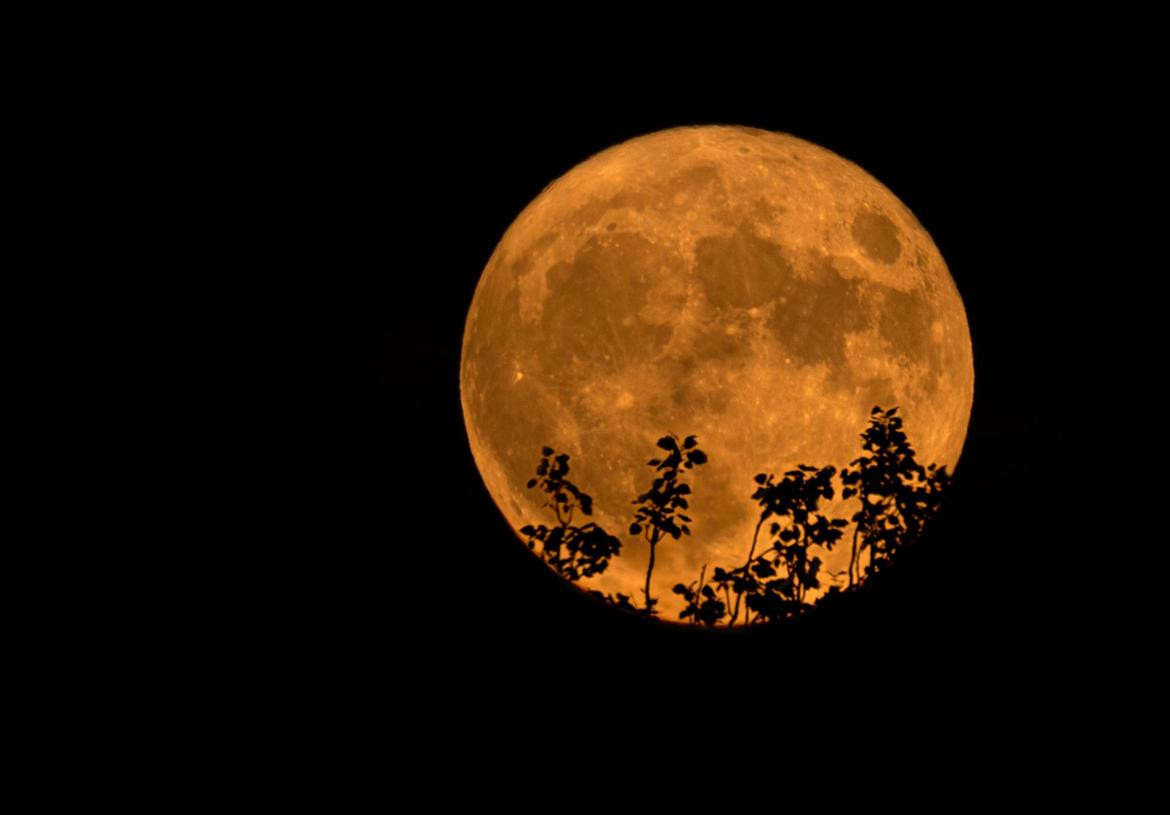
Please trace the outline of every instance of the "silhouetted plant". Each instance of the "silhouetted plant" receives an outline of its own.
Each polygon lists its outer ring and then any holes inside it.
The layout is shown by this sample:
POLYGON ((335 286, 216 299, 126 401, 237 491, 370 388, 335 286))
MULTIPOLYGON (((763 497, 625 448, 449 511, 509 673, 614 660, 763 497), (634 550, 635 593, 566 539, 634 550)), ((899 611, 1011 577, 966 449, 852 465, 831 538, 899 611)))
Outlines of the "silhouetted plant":
POLYGON ((689 536, 691 518, 679 511, 689 509, 689 504, 685 496, 691 493, 691 487, 680 479, 680 469, 689 469, 706 463, 707 455, 698 448, 696 436, 687 436, 680 445, 678 437, 672 434, 659 438, 657 446, 667 452, 665 457, 652 459, 647 463, 661 473, 654 479, 650 488, 633 502, 638 506, 628 533, 635 536, 643 535, 649 544, 650 551, 644 591, 646 613, 653 615, 657 601, 651 594, 651 581, 655 560, 655 548, 664 536, 668 535, 677 540, 684 534, 689 536))
MULTIPOLYGON (((849 521, 829 518, 820 512, 820 501, 833 499, 835 468, 800 465, 777 481, 773 474, 758 473, 752 498, 761 508, 746 561, 736 569, 714 568, 708 581, 705 563, 697 581, 672 587, 686 604, 679 617, 699 625, 736 624, 742 607, 744 623, 771 622, 798 615, 808 607, 808 592, 820 589, 821 558, 815 549, 833 550, 849 521), (767 546, 757 554, 765 524, 767 546)), ((848 573, 848 590, 882 569, 900 547, 918 538, 951 481, 945 467, 919 465, 895 409, 874 407, 862 437, 864 454, 841 472, 842 498, 859 498, 848 573), (862 573, 861 560, 868 549, 869 561, 862 573)), ((535 475, 526 486, 545 491, 558 521, 555 526, 525 525, 521 530, 534 552, 539 541, 541 559, 573 583, 603 572, 620 552, 621 542, 593 522, 574 526, 574 515, 592 516, 592 499, 569 480, 569 456, 545 447, 535 475)), ((681 479, 683 472, 708 462, 694 435, 681 440, 671 433, 656 442, 666 456, 648 461, 656 475, 649 489, 632 502, 638 506, 628 533, 643 536, 650 547, 644 588, 644 607, 639 608, 629 595, 589 591, 594 597, 638 614, 655 617, 657 601, 651 590, 657 545, 667 536, 677 539, 691 534, 688 497, 692 488, 681 479)))
POLYGON ((630 596, 620 593, 614 595, 595 590, 590 590, 589 594, 595 598, 603 601, 622 609, 635 613, 644 614, 643 610, 637 608, 630 596))
POLYGON ((819 468, 800 464, 797 469, 786 472, 778 483, 772 474, 758 474, 755 478, 757 488, 752 497, 762 507, 746 562, 735 570, 716 568, 712 574, 712 581, 725 596, 725 606, 731 605, 731 594, 736 595, 728 624, 735 624, 743 602, 745 622, 774 621, 798 614, 804 609, 808 590, 820 588, 819 573, 822 560, 811 551, 815 546, 829 551, 841 537, 848 522, 843 519, 830 519, 818 512, 820 500, 834 497, 832 479, 837 470, 831 466, 819 468), (768 532, 770 544, 761 554, 756 554, 761 528, 772 518, 768 532))
POLYGON ((938 468, 933 463, 925 469, 915 461, 915 452, 903 429, 902 419, 896 415, 897 407, 885 410, 876 405, 871 412, 868 426, 861 436, 865 453, 842 472, 843 498, 858 496, 862 507, 851 517, 855 523, 848 577, 850 587, 861 582, 860 562, 865 551, 869 551, 869 562, 863 572, 868 578, 890 561, 897 549, 919 537, 927 520, 937 509, 950 480, 945 467, 938 468))
POLYGON ((521 528, 521 533, 527 536, 529 548, 535 551, 536 541, 541 543, 540 556, 559 574, 572 582, 601 573, 607 568, 610 558, 619 554, 621 541, 593 522, 578 526, 572 524, 576 512, 586 516, 592 515, 592 498, 567 479, 570 467, 568 454, 556 455, 552 448, 544 447, 535 477, 526 482, 529 489, 539 488, 550 496, 546 506, 551 506, 556 514, 557 526, 527 525, 521 528))
POLYGON ((703 623, 707 625, 715 625, 726 615, 726 606, 724 601, 720 600, 712 587, 704 584, 706 564, 701 570, 699 580, 688 585, 680 583, 673 588, 673 592, 682 596, 688 604, 679 615, 680 619, 690 619, 697 623, 703 623))

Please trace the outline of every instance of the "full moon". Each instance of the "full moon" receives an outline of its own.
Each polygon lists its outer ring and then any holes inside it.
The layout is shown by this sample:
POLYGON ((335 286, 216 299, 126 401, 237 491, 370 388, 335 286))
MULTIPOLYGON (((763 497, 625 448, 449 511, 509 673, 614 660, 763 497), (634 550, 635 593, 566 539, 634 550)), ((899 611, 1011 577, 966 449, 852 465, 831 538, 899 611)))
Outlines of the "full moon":
MULTIPOLYGON (((842 468, 861 455, 860 438, 873 406, 897 407, 920 463, 957 466, 972 408, 974 377, 971 342, 964 306, 946 264, 926 230, 893 193, 854 163, 792 135, 741 127, 707 126, 670 129, 632 139, 587 159, 548 186, 509 226, 482 272, 467 318, 461 357, 461 399, 470 448, 488 490, 512 528, 555 521, 543 492, 526 488, 546 445, 570 454, 571 479, 594 499, 593 519, 623 544, 605 572, 580 581, 583 588, 640 597, 650 553, 645 540, 629 534, 635 498, 650 486, 657 440, 667 434, 696 435, 709 463, 689 471, 691 535, 656 546, 653 587, 661 620, 676 620, 685 603, 670 588, 696 580, 703 567, 742 565, 760 512, 752 497, 755 473, 782 473, 801 464, 842 468)), ((850 546, 840 544, 823 556, 822 585, 844 585, 850 546)), ((839 497, 830 514, 847 519, 853 512, 839 497)))

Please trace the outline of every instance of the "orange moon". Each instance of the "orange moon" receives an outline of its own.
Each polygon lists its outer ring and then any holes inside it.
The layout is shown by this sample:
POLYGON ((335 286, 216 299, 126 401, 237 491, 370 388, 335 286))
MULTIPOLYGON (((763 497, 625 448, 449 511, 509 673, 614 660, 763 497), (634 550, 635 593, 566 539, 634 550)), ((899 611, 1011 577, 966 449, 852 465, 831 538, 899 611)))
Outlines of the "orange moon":
MULTIPOLYGON (((751 497, 756 472, 781 473, 799 464, 844 466, 860 455, 860 439, 872 406, 897 407, 920 462, 956 467, 972 408, 974 376, 971 342, 963 303, 941 254, 917 218, 886 187, 849 160, 791 135, 739 127, 681 127, 636 138, 592 156, 549 185, 509 226, 482 272, 467 318, 461 357, 461 399, 470 448, 488 490, 513 529, 553 521, 542 492, 526 489, 545 444, 571 455, 572 481, 594 497, 594 520, 623 542, 607 571, 581 582, 582 587, 639 598, 650 554, 644 541, 628 534, 634 499, 649 486, 656 440, 665 434, 696 435, 710 462, 689 474, 693 535, 658 545, 652 583, 662 620, 676 620, 684 602, 670 588, 696 579, 702 567, 742 565, 759 513, 751 497)), ((844 585, 850 547, 839 545, 822 557, 824 585, 844 585)), ((828 507, 834 517, 850 517, 852 507, 843 501, 828 507)))

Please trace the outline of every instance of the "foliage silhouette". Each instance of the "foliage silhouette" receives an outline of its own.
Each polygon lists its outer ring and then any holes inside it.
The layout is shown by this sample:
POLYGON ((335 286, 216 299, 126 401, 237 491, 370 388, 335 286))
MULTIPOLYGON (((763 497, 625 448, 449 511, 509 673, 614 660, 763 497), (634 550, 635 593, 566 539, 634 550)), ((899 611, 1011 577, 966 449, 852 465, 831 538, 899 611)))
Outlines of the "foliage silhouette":
POLYGON ((690 618, 695 622, 703 623, 707 625, 715 625, 726 615, 726 606, 725 601, 719 599, 714 589, 709 585, 704 584, 706 563, 701 570, 699 580, 688 585, 680 583, 673 588, 673 592, 681 595, 687 604, 679 616, 681 620, 690 618))
MULTIPOLYGON (((841 539, 850 521, 825 516, 820 503, 834 499, 836 467, 800 465, 778 478, 769 472, 756 475, 753 499, 761 509, 744 564, 734 568, 716 567, 708 575, 705 563, 696 582, 675 584, 672 591, 686 603, 678 619, 704 625, 735 624, 742 617, 744 624, 769 623, 799 616, 810 608, 808 593, 821 588, 822 552, 830 552, 841 539)), ((840 473, 842 499, 858 498, 861 507, 850 517, 854 524, 846 591, 852 591, 887 565, 898 549, 919 537, 927 520, 938 508, 951 480, 945 467, 919 466, 895 407, 887 410, 875 405, 861 438, 864 453, 840 473), (867 551, 870 559, 863 571, 860 563, 867 551)), ((592 516, 592 499, 569 480, 569 456, 545 447, 535 475, 526 486, 546 492, 557 519, 556 526, 526 525, 521 530, 533 551, 540 541, 540 556, 563 577, 574 583, 604 572, 613 557, 620 556, 621 542, 595 523, 573 525, 575 513, 592 516)), ((709 460, 692 435, 682 440, 670 433, 656 442, 666 455, 647 462, 656 472, 649 489, 637 497, 629 534, 644 537, 650 548, 641 608, 627 595, 588 591, 592 596, 639 615, 655 617, 658 600, 651 595, 656 546, 668 536, 676 540, 691 534, 688 497, 692 490, 681 476, 709 460)), ((833 585, 829 600, 842 593, 833 585)))
POLYGON ((644 610, 637 607, 633 602, 630 596, 619 592, 615 595, 606 593, 596 590, 590 590, 589 594, 595 598, 601 600, 624 610, 641 615, 648 616, 644 610))
POLYGON ((689 509, 689 504, 685 496, 691 493, 690 485, 680 480, 680 471, 707 463, 707 455, 697 447, 697 437, 690 435, 680 442, 677 436, 670 434, 659 439, 656 445, 667 453, 665 457, 652 459, 647 463, 660 473, 653 481, 650 488, 632 502, 638 506, 629 530, 631 536, 643 535, 650 547, 649 558, 644 589, 644 611, 654 616, 657 600, 651 596, 651 582, 655 559, 656 546, 667 535, 677 540, 684 534, 689 536, 691 532, 688 525, 693 519, 679 511, 689 509))
POLYGON ((875 406, 871 411, 869 425, 861 435, 866 455, 857 458, 842 472, 843 498, 858 497, 862 507, 852 516, 855 526, 848 574, 850 588, 860 582, 860 562, 867 549, 870 557, 863 574, 868 577, 890 562, 897 549, 919 537, 926 521, 938 508, 951 479, 945 468, 932 464, 925 468, 918 464, 895 407, 888 410, 875 406))
MULTIPOLYGON (((775 475, 762 473, 755 476, 757 488, 752 497, 761 509, 746 562, 736 569, 715 568, 712 573, 713 594, 724 593, 723 608, 732 608, 728 625, 736 623, 743 603, 745 622, 772 622, 798 614, 803 610, 808 590, 819 588, 820 557, 810 552, 815 546, 828 550, 841 538, 848 522, 842 519, 830 519, 818 512, 820 501, 834 497, 832 479, 837 470, 831 466, 819 468, 801 464, 797 469, 786 472, 782 480, 776 481, 775 475), (757 555, 756 551, 762 527, 772 518, 768 530, 769 547, 757 555)), ((721 618, 711 604, 704 615, 701 605, 688 616, 712 625, 721 618)))
POLYGON ((592 516, 592 498, 567 479, 570 468, 568 454, 556 454, 552 448, 544 447, 535 477, 526 482, 529 489, 541 489, 550 496, 546 506, 551 506, 556 515, 557 526, 525 525, 520 532, 527 536, 529 549, 534 550, 537 540, 541 543, 540 556, 559 574, 571 582, 602 573, 608 566, 610 558, 619 554, 622 542, 592 521, 580 526, 572 525, 574 514, 579 511, 584 516, 592 516))

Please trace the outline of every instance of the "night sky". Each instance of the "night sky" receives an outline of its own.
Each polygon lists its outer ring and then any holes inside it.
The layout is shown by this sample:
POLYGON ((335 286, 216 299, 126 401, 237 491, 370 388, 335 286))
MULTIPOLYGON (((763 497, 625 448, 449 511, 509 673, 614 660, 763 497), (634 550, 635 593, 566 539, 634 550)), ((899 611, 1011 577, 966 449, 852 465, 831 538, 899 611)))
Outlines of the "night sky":
POLYGON ((994 676, 1022 659, 1033 661, 1076 636, 1076 612, 1062 606, 1044 582, 1063 580, 1061 548, 1044 494, 1050 453, 1065 444, 1067 424, 1053 414, 1073 365, 1058 338, 1064 293, 1052 246, 1067 239, 1069 225, 1049 202, 1061 194, 1064 165, 1053 123, 1066 102, 975 87, 907 109, 859 92, 832 99, 732 99, 718 92, 633 95, 620 101, 585 88, 562 99, 516 98, 503 104, 488 91, 398 97, 399 120, 352 106, 344 95, 332 103, 338 125, 329 138, 338 158, 322 185, 330 194, 325 222, 362 356, 369 364, 338 441, 345 449, 335 485, 345 493, 311 607, 345 664, 385 667, 385 652, 413 654, 399 666, 426 664, 435 677, 474 676, 482 686, 506 687, 547 671, 601 676, 633 666, 732 663, 753 666, 761 678, 812 663, 848 671, 881 663, 913 664, 936 677, 994 676), (839 614, 763 631, 713 633, 648 625, 581 598, 523 548, 484 488, 467 445, 459 399, 459 357, 463 326, 478 276, 510 222, 547 184, 587 157, 636 135, 687 124, 738 124, 791 133, 842 155, 881 181, 911 209, 938 245, 965 303, 975 355, 975 400, 955 490, 930 532, 839 614), (352 657, 373 641, 384 656, 352 657))

